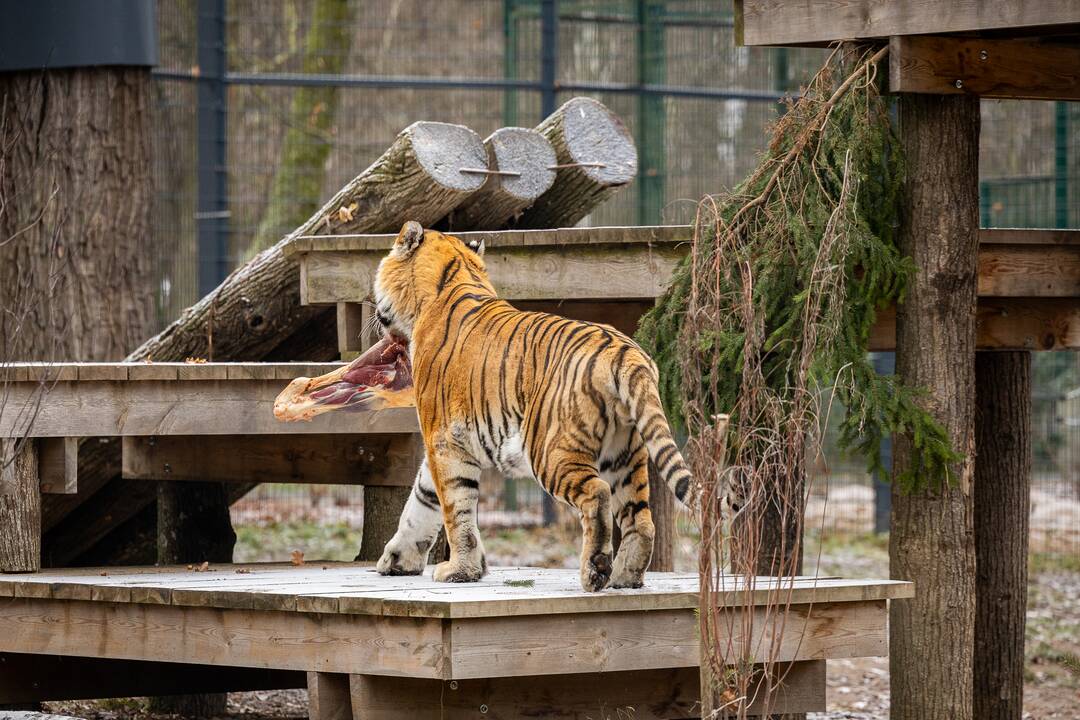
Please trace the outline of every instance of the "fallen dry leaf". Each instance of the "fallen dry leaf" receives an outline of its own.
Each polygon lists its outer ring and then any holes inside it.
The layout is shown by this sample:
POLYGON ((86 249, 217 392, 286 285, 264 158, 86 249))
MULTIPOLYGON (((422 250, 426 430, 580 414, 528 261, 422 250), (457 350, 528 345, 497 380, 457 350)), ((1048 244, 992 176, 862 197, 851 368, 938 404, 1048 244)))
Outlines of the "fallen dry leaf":
POLYGON ((205 358, 187 357, 184 362, 188 364, 204 364, 208 362, 205 358))
POLYGON ((299 550, 294 550, 291 554, 291 563, 294 565, 299 566, 304 564, 304 555, 303 551, 299 550))

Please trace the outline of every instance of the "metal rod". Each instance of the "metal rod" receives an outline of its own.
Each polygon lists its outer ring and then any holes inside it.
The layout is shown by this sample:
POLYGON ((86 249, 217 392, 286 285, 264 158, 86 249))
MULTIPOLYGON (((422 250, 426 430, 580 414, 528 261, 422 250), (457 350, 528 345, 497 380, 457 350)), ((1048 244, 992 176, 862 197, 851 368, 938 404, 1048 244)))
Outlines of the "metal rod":
POLYGON ((578 162, 574 163, 570 163, 551 165, 547 166, 547 169, 554 170, 566 168, 583 167, 587 167, 606 168, 608 164, 600 162, 578 162))
POLYGON ((227 135, 227 88, 224 80, 227 68, 226 19, 226 0, 197 0, 197 54, 200 71, 197 86, 196 115, 197 119, 197 206, 198 288, 200 295, 206 295, 219 285, 229 272, 228 245, 227 135))
POLYGON ((499 170, 495 170, 476 168, 460 168, 458 172, 465 173, 483 174, 492 175, 508 176, 521 177, 521 172, 499 170))

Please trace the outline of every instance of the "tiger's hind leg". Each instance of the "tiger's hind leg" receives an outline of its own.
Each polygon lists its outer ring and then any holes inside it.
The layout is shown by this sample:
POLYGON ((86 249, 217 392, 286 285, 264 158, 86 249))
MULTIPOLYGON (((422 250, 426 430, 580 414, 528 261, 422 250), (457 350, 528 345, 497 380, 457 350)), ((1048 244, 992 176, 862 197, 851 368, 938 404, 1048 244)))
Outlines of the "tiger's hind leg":
POLYGON ((611 490, 607 482, 600 478, 593 464, 595 459, 581 454, 557 451, 557 456, 551 464, 551 475, 539 477, 544 486, 554 495, 561 498, 578 509, 580 513, 583 533, 582 548, 580 559, 580 578, 583 589, 590 592, 599 591, 607 585, 612 569, 612 535, 611 490))
POLYGON ((376 566, 377 571, 383 575, 417 575, 423 572, 431 546, 442 524, 442 516, 439 499, 434 486, 426 457, 417 472, 413 488, 400 518, 397 531, 387 544, 376 566))
POLYGON ((643 585, 645 572, 649 564, 653 550, 655 530, 649 506, 649 488, 648 451, 636 430, 630 435, 628 453, 619 455, 614 462, 627 458, 621 467, 611 466, 607 472, 611 478, 613 493, 613 505, 615 520, 621 530, 621 544, 615 557, 609 588, 637 588, 643 585))
POLYGON ((433 579, 439 582, 474 582, 479 580, 489 571, 476 521, 476 511, 479 495, 480 466, 469 458, 443 457, 429 453, 433 480, 441 501, 443 522, 450 551, 450 560, 439 563, 434 570, 433 579))

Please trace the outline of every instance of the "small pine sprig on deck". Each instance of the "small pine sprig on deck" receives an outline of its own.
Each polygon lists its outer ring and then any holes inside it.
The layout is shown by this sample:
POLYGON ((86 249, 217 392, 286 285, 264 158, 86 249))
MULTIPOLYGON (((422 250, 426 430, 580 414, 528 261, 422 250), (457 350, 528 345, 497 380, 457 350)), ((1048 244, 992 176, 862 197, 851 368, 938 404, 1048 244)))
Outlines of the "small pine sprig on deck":
POLYGON ((905 492, 947 480, 950 464, 960 460, 942 426, 920 405, 921 392, 903 385, 896 376, 878 376, 866 358, 870 336, 878 311, 902 300, 913 266, 896 245, 897 210, 902 176, 902 159, 874 75, 885 50, 856 52, 837 50, 802 95, 775 124, 771 143, 753 174, 730 193, 704 199, 698 207, 693 250, 677 269, 671 286, 642 321, 637 338, 660 367, 662 396, 672 422, 700 438, 716 414, 729 413, 728 464, 767 477, 770 462, 780 473, 822 430, 821 390, 829 387, 849 411, 840 426, 840 446, 864 455, 871 470, 880 470, 879 450, 883 437, 894 432, 911 438, 911 464, 896 480, 905 492))

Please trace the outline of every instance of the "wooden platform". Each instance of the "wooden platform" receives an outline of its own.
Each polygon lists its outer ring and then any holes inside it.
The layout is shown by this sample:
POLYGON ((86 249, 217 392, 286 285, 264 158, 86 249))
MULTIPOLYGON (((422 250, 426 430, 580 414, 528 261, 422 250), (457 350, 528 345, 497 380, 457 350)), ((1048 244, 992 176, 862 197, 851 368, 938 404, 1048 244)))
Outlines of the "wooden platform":
MULTIPOLYGON (((491 717, 524 717, 557 706, 573 718, 633 704, 636 718, 692 716, 697 696, 698 633, 696 575, 650 573, 646 589, 583 593, 575 570, 497 567, 480 584, 452 585, 432 582, 430 576, 383 578, 366 565, 312 562, 302 566, 280 565, 212 566, 203 571, 184 567, 71 569, 0 577, 0 651, 12 662, 46 656, 114 661, 165 662, 307 673, 316 717, 419 718, 441 705, 450 717, 464 717, 485 703, 491 717)), ((800 578, 789 588, 762 577, 752 589, 733 581, 728 597, 735 614, 747 600, 755 605, 755 629, 744 638, 743 622, 732 622, 734 645, 762 658, 775 633, 761 606, 770 601, 791 605, 783 632, 770 661, 791 663, 786 711, 821 710, 824 706, 824 660, 887 654, 887 601, 913 596, 910 582, 800 578)), ((19 694, 0 679, 0 704, 19 694)))
MULTIPOLYGON (((494 284, 501 296, 522 309, 547 311, 582 320, 608 323, 632 335, 639 319, 665 289, 678 262, 689 250, 693 234, 690 226, 655 226, 651 227, 609 227, 458 233, 464 240, 483 239, 486 248, 485 261, 494 284)), ((979 323, 978 348, 1050 350, 1080 348, 1080 230, 983 229, 980 233, 978 263, 979 323)), ((378 263, 392 245, 395 235, 345 235, 295 238, 283 250, 301 260, 301 300, 306 304, 337 304, 341 348, 346 357, 367 347, 368 339, 356 336, 371 323, 364 302, 369 300, 378 263)), ((891 307, 882 313, 870 339, 870 350, 892 350, 895 345, 895 314, 891 307)))

